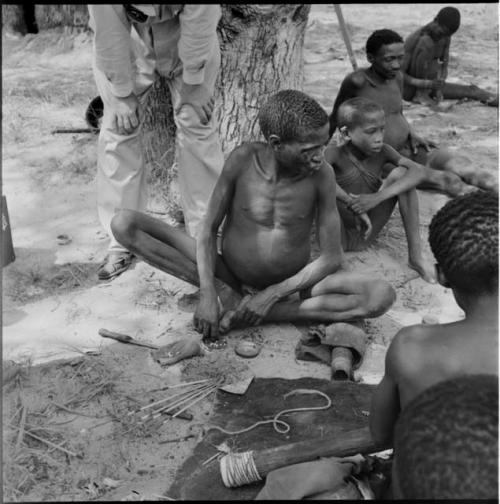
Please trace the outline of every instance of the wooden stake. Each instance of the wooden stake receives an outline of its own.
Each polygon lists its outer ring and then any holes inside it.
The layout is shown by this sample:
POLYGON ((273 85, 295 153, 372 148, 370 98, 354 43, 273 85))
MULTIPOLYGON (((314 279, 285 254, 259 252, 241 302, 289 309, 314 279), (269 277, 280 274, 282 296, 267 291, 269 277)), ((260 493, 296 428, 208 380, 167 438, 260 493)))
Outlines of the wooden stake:
POLYGON ((358 68, 354 53, 351 44, 346 24, 342 13, 340 4, 334 4, 334 6, 342 36, 347 49, 347 50, 351 64, 354 70, 357 70, 358 68))

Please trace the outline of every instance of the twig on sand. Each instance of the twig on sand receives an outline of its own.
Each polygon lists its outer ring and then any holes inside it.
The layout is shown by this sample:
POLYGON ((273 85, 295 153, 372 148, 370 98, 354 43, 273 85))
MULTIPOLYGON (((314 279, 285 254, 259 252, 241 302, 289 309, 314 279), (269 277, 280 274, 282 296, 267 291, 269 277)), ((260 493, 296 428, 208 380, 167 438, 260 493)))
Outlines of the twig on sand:
POLYGON ((20 419, 19 430, 15 448, 14 451, 14 455, 17 453, 20 447, 23 437, 25 425, 27 410, 26 406, 23 405, 22 408, 21 421, 20 419))
POLYGON ((181 437, 167 439, 158 441, 158 444, 163 444, 176 442, 185 441, 189 439, 197 437, 193 434, 189 434, 189 435, 181 437))
MULTIPOLYGON (((80 458, 84 458, 81 454, 77 454, 71 451, 64 448, 63 447, 45 439, 35 435, 30 432, 31 431, 25 430, 25 434, 51 447, 59 450, 64 452, 65 453, 74 457, 80 458)), ((11 426, 16 430, 20 430, 20 428, 19 427, 11 426)))
POLYGON ((61 405, 53 401, 51 401, 51 405, 52 404, 56 407, 65 411, 69 413, 86 417, 91 418, 105 418, 102 416, 94 415, 90 415, 85 413, 70 409, 63 405, 61 405))

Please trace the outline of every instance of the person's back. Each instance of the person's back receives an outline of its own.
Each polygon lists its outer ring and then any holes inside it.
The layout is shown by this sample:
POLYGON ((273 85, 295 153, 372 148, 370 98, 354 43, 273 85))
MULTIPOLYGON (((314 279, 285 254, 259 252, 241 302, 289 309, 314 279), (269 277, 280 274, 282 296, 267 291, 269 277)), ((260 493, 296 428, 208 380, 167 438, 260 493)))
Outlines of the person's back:
POLYGON ((394 457, 392 473, 392 492, 395 499, 498 499, 498 376, 480 374, 463 376, 443 381, 427 389, 412 400, 402 412, 395 427, 394 446, 394 457))
POLYGON ((458 305, 465 311, 465 319, 448 324, 422 325, 411 326, 401 329, 390 344, 386 357, 385 375, 374 394, 370 424, 374 439, 391 439, 393 427, 400 410, 417 395, 427 388, 443 380, 465 374, 475 374, 479 373, 498 374, 498 195, 490 192, 477 191, 451 200, 433 217, 429 229, 429 242, 437 262, 436 267, 438 280, 443 286, 451 288, 458 305))

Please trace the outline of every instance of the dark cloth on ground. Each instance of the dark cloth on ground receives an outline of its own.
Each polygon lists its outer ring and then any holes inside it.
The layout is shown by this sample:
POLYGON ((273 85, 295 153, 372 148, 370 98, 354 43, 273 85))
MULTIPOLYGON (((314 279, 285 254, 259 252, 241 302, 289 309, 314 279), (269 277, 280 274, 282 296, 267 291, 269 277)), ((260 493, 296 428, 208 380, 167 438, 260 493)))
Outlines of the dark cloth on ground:
POLYGON ((274 430, 271 424, 259 426, 252 430, 238 435, 230 436, 216 430, 210 430, 178 471, 167 494, 175 499, 212 500, 245 500, 252 499, 261 491, 264 481, 236 488, 226 488, 222 481, 218 461, 213 461, 203 467, 203 462, 216 453, 214 447, 225 441, 231 446, 233 451, 241 452, 266 449, 298 441, 331 437, 338 434, 368 425, 368 413, 374 386, 347 382, 334 382, 312 378, 289 380, 277 378, 267 379, 260 378, 254 380, 245 394, 240 396, 218 391, 213 414, 209 422, 230 431, 235 431, 249 426, 257 421, 273 418, 279 411, 290 408, 316 406, 325 402, 315 395, 293 395, 284 400, 283 396, 290 391, 301 388, 316 389, 327 394, 332 399, 332 406, 325 410, 293 413, 282 418, 292 427, 287 434, 280 434, 274 430))

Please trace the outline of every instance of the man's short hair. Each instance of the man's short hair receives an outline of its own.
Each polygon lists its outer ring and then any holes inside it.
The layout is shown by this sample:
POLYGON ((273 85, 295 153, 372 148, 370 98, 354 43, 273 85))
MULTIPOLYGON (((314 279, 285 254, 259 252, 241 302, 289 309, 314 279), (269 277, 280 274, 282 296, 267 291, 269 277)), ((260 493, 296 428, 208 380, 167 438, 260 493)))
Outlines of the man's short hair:
POLYGON ((453 7, 445 7, 440 10, 437 15, 435 19, 441 26, 447 27, 451 34, 455 33, 458 29, 460 25, 461 18, 459 10, 453 7))
POLYGON ((384 45, 389 45, 395 43, 403 43, 403 39, 399 34, 392 30, 388 29, 380 29, 382 30, 377 30, 372 33, 367 40, 366 45, 366 54, 376 55, 381 47, 384 45))
POLYGON ((498 377, 494 375, 467 375, 444 381, 428 388, 411 401, 402 411, 395 425, 394 448, 395 457, 393 470, 394 486, 400 494, 394 496, 403 499, 498 499, 498 377))
POLYGON ((377 112, 384 112, 383 108, 377 103, 372 100, 362 97, 356 97, 347 100, 340 105, 337 114, 337 125, 339 129, 344 126, 351 128, 363 124, 367 114, 377 112))
POLYGON ((267 101, 260 109, 258 116, 260 128, 267 141, 272 134, 279 136, 281 141, 285 142, 299 139, 305 133, 322 127, 326 125, 328 121, 328 116, 326 112, 315 100, 304 93, 296 90, 282 90, 271 96, 267 101))
POLYGON ((493 294, 498 292, 498 195, 492 191, 475 191, 466 195, 457 197, 449 201, 433 216, 429 228, 429 241, 431 249, 442 271, 452 287, 468 293, 488 293, 493 294))

